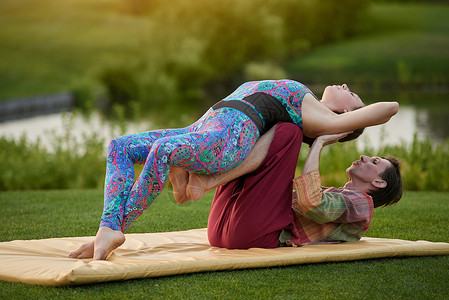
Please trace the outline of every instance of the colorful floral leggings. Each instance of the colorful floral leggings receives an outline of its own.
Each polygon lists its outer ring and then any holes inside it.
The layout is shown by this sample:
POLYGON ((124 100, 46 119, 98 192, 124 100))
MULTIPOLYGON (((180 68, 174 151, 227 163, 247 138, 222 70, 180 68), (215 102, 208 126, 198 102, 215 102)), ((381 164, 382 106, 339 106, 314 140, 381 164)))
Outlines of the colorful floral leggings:
POLYGON ((244 114, 234 109, 226 108, 215 110, 211 109, 196 122, 186 128, 176 129, 157 130, 124 136, 113 139, 108 148, 108 152, 104 199, 104 209, 100 225, 124 232, 151 204, 163 189, 167 180, 171 166, 181 167, 192 172, 207 174, 215 174, 224 172, 237 166, 247 155, 254 145, 259 136, 259 132, 253 122, 244 114), (134 164, 144 164, 143 170, 136 181, 134 177, 134 164))

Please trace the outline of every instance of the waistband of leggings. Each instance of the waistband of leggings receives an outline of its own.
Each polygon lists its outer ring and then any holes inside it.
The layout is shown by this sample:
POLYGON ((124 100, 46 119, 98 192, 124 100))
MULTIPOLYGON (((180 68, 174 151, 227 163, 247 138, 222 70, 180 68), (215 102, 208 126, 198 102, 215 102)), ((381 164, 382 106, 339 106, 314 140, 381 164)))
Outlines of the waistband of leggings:
POLYGON ((263 122, 261 118, 253 108, 246 104, 240 101, 236 100, 221 100, 212 107, 215 110, 221 108, 233 108, 238 110, 246 115, 256 126, 261 136, 264 133, 264 129, 263 122))
POLYGON ((246 97, 242 100, 251 104, 262 118, 263 126, 263 131, 264 133, 277 123, 280 122, 293 122, 289 114, 286 109, 283 105, 278 99, 271 95, 266 93, 261 92, 257 92, 246 97))

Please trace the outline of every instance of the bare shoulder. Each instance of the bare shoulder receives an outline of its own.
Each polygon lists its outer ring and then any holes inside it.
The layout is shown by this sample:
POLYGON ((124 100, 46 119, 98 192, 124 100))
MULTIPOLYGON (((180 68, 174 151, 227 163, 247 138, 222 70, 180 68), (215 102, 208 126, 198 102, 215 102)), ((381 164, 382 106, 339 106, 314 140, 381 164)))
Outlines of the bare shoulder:
POLYGON ((319 100, 317 100, 311 93, 307 93, 304 95, 303 102, 303 106, 306 102, 309 105, 322 105, 319 100))
POLYGON ((322 134, 326 134, 329 125, 328 122, 335 118, 336 114, 331 111, 319 101, 314 97, 310 94, 305 94, 302 105, 302 111, 303 131, 305 135, 310 137, 314 137, 318 136, 322 134))

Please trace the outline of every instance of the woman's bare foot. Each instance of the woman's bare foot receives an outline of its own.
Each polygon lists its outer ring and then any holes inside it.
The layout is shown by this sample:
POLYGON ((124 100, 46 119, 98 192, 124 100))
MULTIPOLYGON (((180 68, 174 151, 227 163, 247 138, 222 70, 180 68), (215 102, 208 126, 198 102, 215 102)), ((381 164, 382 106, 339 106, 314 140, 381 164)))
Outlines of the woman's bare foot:
POLYGON ((74 251, 69 254, 69 258, 81 259, 92 258, 95 260, 105 260, 109 254, 111 252, 123 244, 125 240, 124 234, 120 231, 114 230, 107 227, 100 227, 94 240, 94 241, 83 244, 78 249, 74 251))
POLYGON ((118 230, 114 230, 108 227, 101 226, 98 231, 94 241, 94 247, 93 260, 105 260, 109 254, 111 252, 123 244, 125 240, 125 236, 122 232, 118 230))
POLYGON ((189 178, 186 190, 186 194, 188 199, 193 200, 197 200, 216 187, 215 183, 215 179, 214 175, 208 175, 193 173, 189 172, 189 178))
POLYGON ((189 199, 186 194, 186 189, 189 179, 189 173, 185 170, 181 168, 177 167, 171 167, 170 169, 169 178, 172 184, 174 197, 176 201, 180 204, 182 204, 188 201, 189 199))
POLYGON ((82 245, 76 250, 72 252, 69 254, 69 258, 80 259, 91 258, 93 257, 94 249, 94 241, 92 241, 82 245))

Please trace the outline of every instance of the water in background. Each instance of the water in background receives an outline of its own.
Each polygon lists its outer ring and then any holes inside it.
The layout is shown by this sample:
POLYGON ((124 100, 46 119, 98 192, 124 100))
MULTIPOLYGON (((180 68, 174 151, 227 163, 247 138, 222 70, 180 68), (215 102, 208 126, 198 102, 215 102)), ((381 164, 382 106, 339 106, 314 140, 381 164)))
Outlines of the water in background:
POLYGON ((86 137, 91 137, 95 135, 98 138, 104 139, 104 145, 105 151, 110 140, 115 137, 126 134, 146 131, 152 129, 150 122, 131 123, 127 123, 125 128, 121 127, 114 123, 106 120, 96 113, 91 114, 88 118, 68 112, 63 112, 10 121, 0 123, 0 135, 17 140, 25 136, 28 141, 33 143, 39 140, 40 144, 46 147, 50 150, 55 138, 65 136, 68 131, 70 135, 77 143, 82 143, 86 137))
POLYGON ((399 112, 390 121, 383 125, 366 128, 364 133, 361 138, 357 142, 359 146, 368 145, 372 145, 375 149, 381 145, 395 145, 404 142, 408 143, 412 141, 415 134, 421 139, 427 138, 436 143, 441 143, 449 139, 449 93, 445 88, 443 91, 399 93, 358 93, 365 101, 368 105, 370 101, 398 101, 400 105, 399 112))
MULTIPOLYGON (((429 138, 437 144, 449 139, 449 94, 443 93, 383 94, 367 94, 363 95, 359 94, 367 103, 370 99, 381 101, 396 100, 400 102, 400 110, 387 124, 366 128, 364 134, 356 141, 360 151, 367 146, 376 149, 383 145, 393 145, 411 142, 416 133, 420 139, 429 138)), ((88 120, 78 115, 70 119, 70 113, 63 117, 64 113, 56 113, 47 115, 5 122, 0 123, 0 136, 18 139, 25 134, 28 140, 33 142, 39 139, 42 145, 51 144, 51 140, 56 136, 64 135, 65 130, 69 130, 75 139, 82 141, 83 135, 95 134, 105 140, 105 148, 111 139, 122 134, 128 134, 155 129, 150 122, 128 123, 125 129, 114 126, 111 122, 102 120, 98 114, 93 114, 88 120)))

